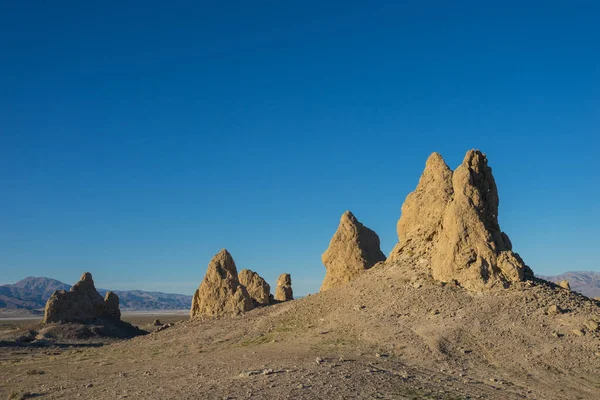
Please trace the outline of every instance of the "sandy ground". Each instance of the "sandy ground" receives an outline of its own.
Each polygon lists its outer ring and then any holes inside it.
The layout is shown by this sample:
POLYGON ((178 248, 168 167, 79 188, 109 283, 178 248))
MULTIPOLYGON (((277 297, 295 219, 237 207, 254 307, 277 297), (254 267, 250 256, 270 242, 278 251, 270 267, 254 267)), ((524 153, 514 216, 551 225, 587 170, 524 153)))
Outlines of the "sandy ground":
MULTIPOLYGON (((122 313, 122 320, 130 323, 143 329, 148 329, 153 330, 156 329, 150 325, 157 319, 163 324, 187 321, 189 318, 189 310, 166 310, 164 311, 134 311, 122 313)), ((7 335, 20 329, 35 329, 39 328, 39 323, 43 316, 36 315, 24 315, 26 316, 6 317, 0 317, 0 336, 7 335)))
MULTIPOLYGON (((526 283, 510 289, 478 293, 438 283, 416 275, 398 265, 372 269, 346 286, 291 302, 270 306, 229 318, 177 322, 170 328, 128 340, 99 342, 85 341, 57 344, 47 347, 3 345, 0 349, 0 397, 85 398, 105 399, 120 398, 147 399, 181 398, 234 399, 250 398, 297 399, 339 399, 362 398, 387 399, 600 399, 600 334, 593 323, 600 321, 600 308, 597 302, 559 288, 540 283, 526 283), (565 311, 557 315, 547 312, 553 304, 565 311)), ((138 322, 143 329, 153 318, 144 315, 138 322)), ((180 316, 159 317, 166 322, 183 320, 180 316)))

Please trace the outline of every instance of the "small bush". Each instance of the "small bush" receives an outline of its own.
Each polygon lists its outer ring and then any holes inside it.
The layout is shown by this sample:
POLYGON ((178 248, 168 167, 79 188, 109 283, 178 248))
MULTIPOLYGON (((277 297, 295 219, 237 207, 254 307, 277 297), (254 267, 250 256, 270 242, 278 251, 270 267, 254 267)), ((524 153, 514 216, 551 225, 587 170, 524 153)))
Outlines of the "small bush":
POLYGON ((31 369, 26 372, 27 375, 43 375, 45 372, 41 370, 31 369))

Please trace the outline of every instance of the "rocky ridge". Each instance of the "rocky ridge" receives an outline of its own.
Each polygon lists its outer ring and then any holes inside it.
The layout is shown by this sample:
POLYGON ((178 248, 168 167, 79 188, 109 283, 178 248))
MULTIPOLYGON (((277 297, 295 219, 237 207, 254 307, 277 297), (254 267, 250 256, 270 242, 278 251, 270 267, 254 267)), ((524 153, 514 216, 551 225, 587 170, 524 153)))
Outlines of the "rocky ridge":
POLYGON ((558 284, 560 281, 566 280, 569 282, 571 290, 581 293, 591 298, 600 297, 600 273, 591 271, 571 271, 555 276, 539 276, 540 278, 545 279, 558 284))

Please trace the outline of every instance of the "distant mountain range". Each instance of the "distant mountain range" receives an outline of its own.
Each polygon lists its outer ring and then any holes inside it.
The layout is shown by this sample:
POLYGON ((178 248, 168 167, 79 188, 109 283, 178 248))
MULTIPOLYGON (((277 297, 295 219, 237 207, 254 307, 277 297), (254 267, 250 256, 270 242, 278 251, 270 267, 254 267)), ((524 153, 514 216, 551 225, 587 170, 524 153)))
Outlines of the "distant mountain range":
POLYGON ((590 298, 600 297, 600 272, 582 271, 572 271, 554 276, 538 276, 541 278, 557 283, 563 280, 568 280, 570 284, 571 290, 578 292, 590 298))
MULTIPOLYGON (((47 299, 57 290, 69 290, 72 286, 54 279, 43 277, 28 277, 14 284, 0 285, 0 309, 17 310, 28 310, 34 312, 44 309, 47 299)), ((191 307, 192 296, 177 294, 172 294, 157 292, 149 292, 137 290, 126 291, 114 290, 113 292, 119 296, 121 310, 137 310, 142 311, 188 309, 191 307)), ((103 297, 107 291, 106 289, 97 289, 103 297)))
MULTIPOLYGON (((28 277, 14 284, 0 285, 0 309, 7 311, 27 311, 33 313, 39 313, 43 311, 46 302, 55 290, 69 290, 71 285, 47 277, 28 277)), ((121 310, 128 311, 142 311, 175 310, 190 309, 193 296, 136 290, 125 291, 113 290, 119 296, 121 310)), ((600 297, 600 272, 573 271, 554 276, 539 276, 539 277, 556 283, 566 279, 570 282, 571 289, 591 298, 600 297)), ((103 297, 107 291, 106 289, 97 289, 103 297)))

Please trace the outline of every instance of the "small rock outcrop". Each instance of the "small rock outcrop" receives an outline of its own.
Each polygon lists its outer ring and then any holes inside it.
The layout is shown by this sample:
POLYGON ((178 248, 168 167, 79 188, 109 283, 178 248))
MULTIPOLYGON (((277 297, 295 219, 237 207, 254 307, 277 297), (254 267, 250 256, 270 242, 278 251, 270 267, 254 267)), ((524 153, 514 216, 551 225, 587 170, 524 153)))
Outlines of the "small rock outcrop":
POLYGON ((284 273, 279 276, 275 293, 274 299, 277 301, 286 301, 293 300, 293 295, 291 277, 290 273, 284 273))
POLYGON ((245 287, 248 293, 256 306, 261 306, 270 304, 270 285, 257 273, 248 269, 245 269, 239 272, 238 277, 240 284, 245 287))
POLYGON ((563 288, 570 291, 571 289, 570 284, 568 280, 563 280, 559 282, 558 285, 563 288))
POLYGON ((497 286, 506 287, 512 282, 533 278, 533 272, 512 249, 512 245, 507 235, 500 230, 497 217, 499 201, 497 188, 485 155, 477 150, 470 150, 461 164, 453 173, 438 153, 433 153, 429 158, 416 190, 408 195, 402 207, 402 214, 397 226, 399 241, 389 257, 391 261, 403 259, 417 265, 427 265, 434 279, 445 282, 455 282, 466 288, 476 290, 497 286))
POLYGON ((43 323, 64 322, 79 322, 84 323, 91 322, 98 319, 105 319, 120 320, 119 299, 117 295, 109 291, 103 299, 96 289, 91 274, 87 272, 82 275, 80 280, 68 292, 64 290, 54 292, 47 302, 45 308, 45 312, 43 323))
POLYGON ((209 264, 205 277, 193 296, 190 317, 192 318, 205 316, 210 317, 215 317, 230 314, 236 314, 250 310, 254 307, 253 302, 245 287, 240 284, 237 271, 236 265, 230 253, 225 249, 223 249, 213 257, 209 264))
POLYGON ((120 319, 121 315, 119 305, 119 298, 113 291, 108 291, 105 296, 104 301, 106 308, 106 317, 113 319, 120 319))
POLYGON ((322 261, 326 268, 326 274, 320 290, 322 291, 334 287, 343 285, 347 283, 356 276, 366 270, 369 269, 377 263, 387 259, 380 249, 380 241, 378 235, 372 230, 363 225, 350 211, 346 211, 341 217, 339 226, 332 238, 328 248, 322 255, 322 261))

